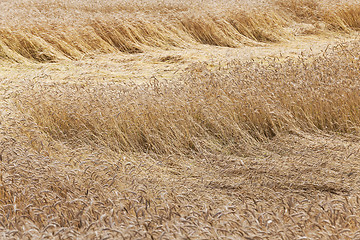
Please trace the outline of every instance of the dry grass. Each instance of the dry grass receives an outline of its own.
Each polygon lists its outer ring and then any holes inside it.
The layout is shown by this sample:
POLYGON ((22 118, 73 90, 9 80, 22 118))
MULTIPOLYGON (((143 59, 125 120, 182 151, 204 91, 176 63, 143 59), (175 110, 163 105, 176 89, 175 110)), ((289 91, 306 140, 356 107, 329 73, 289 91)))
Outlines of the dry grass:
POLYGON ((229 47, 235 47, 258 44, 260 42, 273 42, 286 40, 300 34, 321 34, 337 31, 348 32, 359 28, 360 7, 358 1, 350 1, 342 2, 327 0, 317 1, 313 0, 291 1, 284 1, 280 0, 234 2, 222 1, 146 1, 137 4, 129 1, 109 1, 103 2, 83 1, 38 1, 3 1, 0 6, 4 14, 0 19, 1 24, 0 57, 20 62, 28 59, 41 62, 55 61, 61 59, 79 59, 90 53, 106 53, 117 52, 136 53, 146 51, 150 48, 158 48, 167 49, 175 47, 185 48, 195 44, 206 44, 229 47))
POLYGON ((144 1, 137 4, 124 1, 37 1, 1 1, 0 8, 13 9, 0 16, 2 25, 0 43, 1 68, 0 85, 0 238, 7 239, 353 239, 360 238, 360 82, 360 44, 357 40, 329 46, 319 51, 303 53, 296 56, 258 58, 251 61, 226 56, 231 49, 211 47, 222 53, 222 58, 191 64, 171 80, 157 80, 156 76, 139 85, 95 71, 88 79, 75 65, 96 70, 122 66, 146 63, 129 60, 149 57, 151 62, 180 66, 188 64, 187 52, 194 51, 196 43, 236 48, 245 45, 260 45, 264 42, 284 41, 297 35, 341 33, 356 31, 359 26, 359 4, 354 1, 249 1, 245 2, 199 1, 144 1), (164 55, 138 53, 179 47, 185 50, 163 51, 164 55), (123 59, 110 54, 118 51, 130 53, 123 59), (82 58, 90 57, 82 61, 60 61, 54 64, 43 62, 82 58), (97 53, 102 53, 102 61, 95 65, 97 53), (13 64, 13 60, 21 62, 31 60, 32 64, 13 64), (113 63, 117 61, 128 61, 119 66, 113 63))

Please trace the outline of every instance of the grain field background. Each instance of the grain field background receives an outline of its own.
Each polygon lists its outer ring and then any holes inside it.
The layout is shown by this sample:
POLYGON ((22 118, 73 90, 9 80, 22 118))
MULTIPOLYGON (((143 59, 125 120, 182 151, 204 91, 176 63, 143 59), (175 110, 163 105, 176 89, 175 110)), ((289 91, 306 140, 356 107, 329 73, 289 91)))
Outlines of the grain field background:
POLYGON ((149 0, 135 1, 119 0, 101 1, 79 0, 48 1, 42 0, 2 0, 0 7, 0 239, 360 239, 360 44, 359 39, 360 19, 360 1, 310 0, 219 0, 149 0))

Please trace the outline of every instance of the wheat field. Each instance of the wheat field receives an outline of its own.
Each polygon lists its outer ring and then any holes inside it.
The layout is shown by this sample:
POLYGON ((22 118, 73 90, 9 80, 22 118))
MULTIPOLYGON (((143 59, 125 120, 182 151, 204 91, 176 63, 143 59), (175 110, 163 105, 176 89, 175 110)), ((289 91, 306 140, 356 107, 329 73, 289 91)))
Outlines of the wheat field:
POLYGON ((149 0, 135 1, 119 0, 101 1, 79 0, 50 1, 38 0, 0 1, 0 239, 360 239, 360 45, 358 32, 360 28, 360 5, 359 1, 311 0, 219 0, 149 0))

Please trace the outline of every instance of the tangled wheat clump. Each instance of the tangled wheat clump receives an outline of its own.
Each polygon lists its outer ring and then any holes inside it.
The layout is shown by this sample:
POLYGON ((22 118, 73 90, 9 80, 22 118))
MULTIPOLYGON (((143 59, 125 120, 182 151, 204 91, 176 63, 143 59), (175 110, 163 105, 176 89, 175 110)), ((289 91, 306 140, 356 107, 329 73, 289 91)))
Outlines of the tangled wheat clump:
POLYGON ((176 47, 185 48, 192 45, 205 44, 226 47, 240 47, 246 45, 257 45, 264 42, 278 42, 293 38, 295 35, 328 34, 335 32, 350 32, 360 27, 360 9, 359 4, 356 0, 340 2, 332 0, 317 1, 313 0, 289 1, 278 0, 229 2, 225 1, 175 1, 171 0, 161 2, 149 0, 138 3, 115 0, 95 3, 87 0, 69 1, 45 1, 39 0, 30 3, 18 0, 10 2, 2 2, 0 6, 4 14, 0 20, 2 24, 0 44, 0 56, 11 61, 22 62, 29 60, 40 62, 51 62, 63 59, 81 59, 84 55, 94 53, 112 53, 117 52, 134 53, 145 52, 152 48, 169 49, 176 47))

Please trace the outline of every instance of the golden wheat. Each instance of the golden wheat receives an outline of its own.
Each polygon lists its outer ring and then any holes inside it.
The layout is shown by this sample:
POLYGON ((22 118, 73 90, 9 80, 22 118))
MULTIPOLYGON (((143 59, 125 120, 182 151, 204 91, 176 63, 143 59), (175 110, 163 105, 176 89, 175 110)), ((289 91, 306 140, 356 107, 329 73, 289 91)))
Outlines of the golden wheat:
POLYGON ((313 58, 307 57, 277 61, 273 60, 265 63, 247 62, 232 62, 218 72, 211 71, 204 65, 194 66, 186 70, 186 75, 178 82, 152 82, 133 86, 126 83, 107 83, 82 87, 65 85, 62 89, 35 83, 29 88, 37 91, 25 90, 19 100, 25 109, 31 109, 30 114, 39 125, 54 138, 61 139, 93 142, 97 144, 104 142, 113 149, 123 151, 167 153, 182 153, 221 149, 234 143, 233 149, 238 149, 252 141, 274 137, 277 133, 301 130, 320 130, 350 134, 358 134, 360 125, 358 106, 360 102, 359 87, 357 81, 360 68, 358 46, 355 42, 349 46, 339 45, 324 55, 313 58), (79 101, 82 104, 72 104, 79 101))
MULTIPOLYGON (((300 239, 356 239, 360 237, 360 144, 360 60, 360 45, 357 39, 325 47, 318 51, 285 56, 280 55, 244 60, 241 56, 197 62, 187 60, 186 54, 205 44, 225 47, 260 46, 246 49, 262 49, 263 43, 285 42, 293 37, 298 44, 299 35, 318 34, 317 41, 334 34, 349 33, 359 28, 359 3, 355 1, 219 1, 120 1, 2 1, 0 50, 0 239, 300 239), (157 62, 175 66, 183 60, 186 67, 172 79, 167 75, 160 81, 155 76, 139 84, 111 75, 102 75, 101 70, 128 66, 132 69, 138 67, 133 59, 146 58, 157 68, 157 62), (117 59, 111 53, 131 53, 117 59), (165 55, 158 54, 150 55, 161 48, 165 55), (90 67, 92 74, 78 70, 90 67), (117 66, 113 61, 126 61, 117 66), (61 61, 72 58, 79 61, 61 61)), ((206 45, 212 51, 235 51, 206 45)))
POLYGON ((184 47, 195 44, 206 44, 229 47, 236 47, 263 42, 283 41, 299 34, 315 34, 339 31, 348 32, 359 28, 360 7, 357 1, 349 1, 340 4, 336 1, 325 0, 321 1, 310 0, 294 1, 248 1, 244 2, 210 1, 191 1, 187 2, 167 1, 162 2, 148 1, 138 4, 125 1, 110 1, 93 3, 92 1, 64 1, 60 3, 55 1, 45 2, 39 0, 34 2, 15 1, 2 3, 0 6, 4 14, 1 20, 0 57, 17 61, 25 61, 29 59, 42 62, 54 61, 67 58, 78 59, 87 54, 95 52, 107 53, 120 51, 129 53, 142 52, 154 47, 165 49, 176 47, 184 47), (308 24, 307 28, 302 29, 303 24, 308 24))
POLYGON ((25 237, 114 238, 254 238, 357 238, 359 227, 358 163, 359 107, 359 88, 358 81, 360 47, 357 42, 328 49, 323 55, 284 60, 266 60, 262 63, 233 61, 219 70, 210 70, 206 64, 194 65, 186 70, 186 74, 176 82, 152 82, 141 85, 114 82, 65 85, 25 80, 13 94, 22 119, 6 117, 9 127, 3 130, 10 136, 16 136, 17 142, 5 135, 2 141, 2 193, 3 229, 5 236, 25 237))

